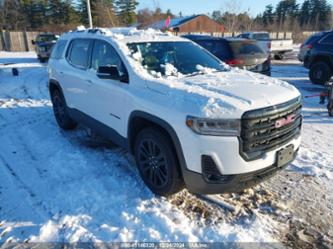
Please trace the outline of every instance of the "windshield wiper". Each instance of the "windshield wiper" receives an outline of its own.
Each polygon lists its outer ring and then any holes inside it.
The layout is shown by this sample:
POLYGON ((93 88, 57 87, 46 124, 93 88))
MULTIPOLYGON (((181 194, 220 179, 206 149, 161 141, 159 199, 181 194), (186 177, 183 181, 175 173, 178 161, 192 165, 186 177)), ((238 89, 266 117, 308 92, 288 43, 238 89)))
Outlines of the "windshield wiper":
MULTIPOLYGON (((185 76, 186 78, 191 77, 193 77, 199 75, 204 75, 208 73, 202 71, 198 71, 196 72, 195 72, 191 74, 185 76)), ((210 72, 213 73, 225 72, 228 70, 226 69, 222 70, 217 70, 210 72)))
POLYGON ((205 73, 200 71, 196 71, 198 72, 195 72, 191 74, 185 76, 186 78, 191 77, 193 77, 199 75, 204 75, 205 73))

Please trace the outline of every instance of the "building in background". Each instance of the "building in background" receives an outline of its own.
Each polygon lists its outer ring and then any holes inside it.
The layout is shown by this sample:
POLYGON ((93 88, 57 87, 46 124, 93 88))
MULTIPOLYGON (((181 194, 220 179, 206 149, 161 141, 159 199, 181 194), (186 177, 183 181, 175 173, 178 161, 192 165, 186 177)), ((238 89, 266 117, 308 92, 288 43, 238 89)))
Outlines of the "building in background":
POLYGON ((170 23, 168 27, 166 25, 166 20, 162 20, 158 22, 152 24, 144 28, 151 28, 164 31, 169 29, 170 30, 179 33, 220 33, 224 32, 224 26, 220 24, 206 15, 192 15, 194 16, 187 17, 175 18, 170 20, 170 23))

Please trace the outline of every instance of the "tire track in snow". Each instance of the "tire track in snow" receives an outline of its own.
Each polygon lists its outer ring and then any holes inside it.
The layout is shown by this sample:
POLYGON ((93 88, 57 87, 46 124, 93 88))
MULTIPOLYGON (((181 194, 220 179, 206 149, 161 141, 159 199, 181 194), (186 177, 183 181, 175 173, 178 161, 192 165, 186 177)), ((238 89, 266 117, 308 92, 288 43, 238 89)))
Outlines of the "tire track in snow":
POLYGON ((8 172, 17 183, 20 189, 24 190, 28 195, 28 200, 32 203, 34 207, 38 208, 42 217, 49 219, 50 219, 55 216, 47 207, 43 201, 39 199, 35 192, 26 184, 24 182, 10 165, 4 158, 0 153, 0 159, 6 168, 8 172))

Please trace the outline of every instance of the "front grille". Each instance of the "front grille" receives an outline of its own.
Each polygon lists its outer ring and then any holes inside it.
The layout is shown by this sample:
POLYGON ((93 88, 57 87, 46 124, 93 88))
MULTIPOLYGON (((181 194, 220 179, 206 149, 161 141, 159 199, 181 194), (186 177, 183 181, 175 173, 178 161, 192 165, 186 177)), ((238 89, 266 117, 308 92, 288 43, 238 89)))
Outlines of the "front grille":
POLYGON ((242 127, 240 141, 240 151, 243 158, 247 161, 249 161, 257 159, 267 152, 282 146, 296 137, 300 135, 302 121, 301 108, 302 108, 301 97, 298 98, 283 104, 247 112, 242 117, 242 127), (277 128, 276 123, 280 120, 284 120, 292 115, 294 115, 293 122, 277 128))

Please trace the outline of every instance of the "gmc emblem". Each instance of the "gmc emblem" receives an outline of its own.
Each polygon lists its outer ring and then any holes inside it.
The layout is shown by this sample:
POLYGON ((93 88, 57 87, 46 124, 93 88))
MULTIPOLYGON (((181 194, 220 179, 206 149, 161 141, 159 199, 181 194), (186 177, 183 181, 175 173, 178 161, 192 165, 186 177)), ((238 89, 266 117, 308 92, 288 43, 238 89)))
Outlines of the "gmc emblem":
POLYGON ((292 114, 290 115, 285 118, 280 119, 275 122, 275 128, 277 129, 292 123, 295 121, 296 115, 294 114, 292 114))

